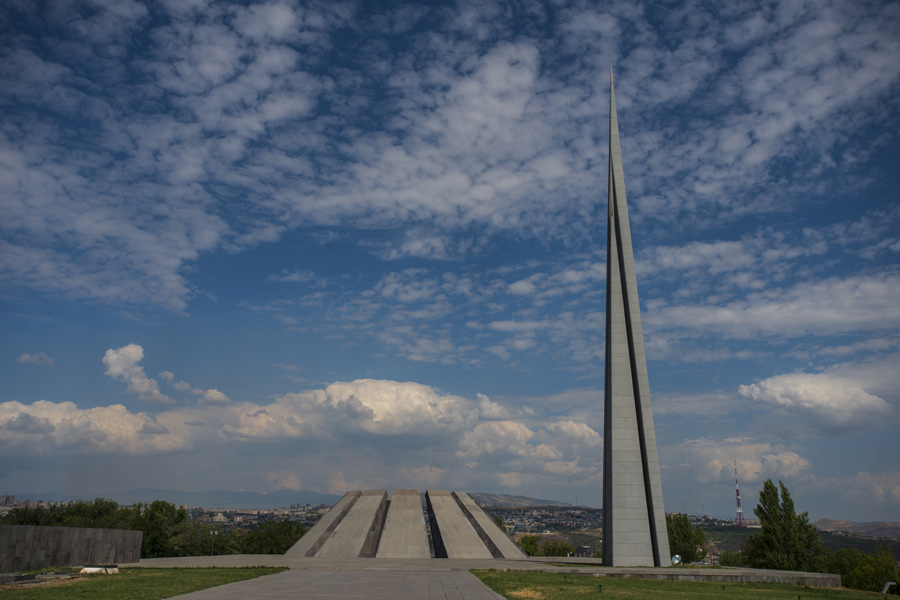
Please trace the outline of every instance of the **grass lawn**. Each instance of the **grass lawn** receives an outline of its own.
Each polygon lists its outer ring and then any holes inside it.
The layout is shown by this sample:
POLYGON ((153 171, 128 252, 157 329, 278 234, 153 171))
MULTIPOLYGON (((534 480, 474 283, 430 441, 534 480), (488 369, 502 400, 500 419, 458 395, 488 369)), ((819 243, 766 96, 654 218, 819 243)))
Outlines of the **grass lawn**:
POLYGON ((157 600, 221 585, 281 572, 284 568, 253 567, 249 568, 133 568, 121 569, 118 575, 83 575, 79 579, 50 584, 5 586, 0 588, 0 598, 14 600, 157 600))
POLYGON ((795 585, 767 583, 750 584, 653 580, 553 573, 481 571, 473 569, 474 574, 489 587, 509 600, 601 600, 609 598, 626 598, 632 600, 656 600, 665 599, 704 600, 813 600, 818 599, 845 600, 883 598, 879 593, 840 589, 811 588, 795 585))

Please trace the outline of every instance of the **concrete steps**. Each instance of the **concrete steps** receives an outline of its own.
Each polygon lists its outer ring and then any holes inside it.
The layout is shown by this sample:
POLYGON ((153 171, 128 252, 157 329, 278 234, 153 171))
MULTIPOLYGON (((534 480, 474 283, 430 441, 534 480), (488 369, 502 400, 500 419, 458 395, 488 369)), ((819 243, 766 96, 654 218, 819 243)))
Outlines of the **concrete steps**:
POLYGON ((425 495, 428 517, 427 525, 421 495, 417 490, 395 490, 391 497, 385 490, 350 491, 286 553, 286 557, 410 559, 450 558, 457 559, 520 559, 526 556, 467 493, 428 489, 425 495), (433 551, 427 539, 430 527, 433 551))

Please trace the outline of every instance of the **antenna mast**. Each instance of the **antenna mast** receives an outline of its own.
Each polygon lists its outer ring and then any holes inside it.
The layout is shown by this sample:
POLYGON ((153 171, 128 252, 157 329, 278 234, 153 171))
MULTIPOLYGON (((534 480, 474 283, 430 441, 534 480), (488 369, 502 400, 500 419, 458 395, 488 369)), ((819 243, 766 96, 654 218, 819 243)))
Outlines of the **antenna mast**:
POLYGON ((734 465, 736 488, 736 512, 735 525, 739 527, 744 527, 745 525, 742 506, 741 505, 741 500, 738 482, 737 472, 736 465, 736 460, 734 465))

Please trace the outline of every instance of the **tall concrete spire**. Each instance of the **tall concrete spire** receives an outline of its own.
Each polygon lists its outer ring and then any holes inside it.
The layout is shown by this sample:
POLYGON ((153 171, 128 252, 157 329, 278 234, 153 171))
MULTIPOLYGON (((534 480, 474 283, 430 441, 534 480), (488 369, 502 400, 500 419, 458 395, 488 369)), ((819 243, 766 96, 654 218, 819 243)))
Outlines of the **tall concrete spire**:
POLYGON ((610 70, 610 105, 606 333, 604 410, 603 561, 608 566, 661 566, 670 558, 656 440, 652 412, 626 197, 612 74, 610 70))

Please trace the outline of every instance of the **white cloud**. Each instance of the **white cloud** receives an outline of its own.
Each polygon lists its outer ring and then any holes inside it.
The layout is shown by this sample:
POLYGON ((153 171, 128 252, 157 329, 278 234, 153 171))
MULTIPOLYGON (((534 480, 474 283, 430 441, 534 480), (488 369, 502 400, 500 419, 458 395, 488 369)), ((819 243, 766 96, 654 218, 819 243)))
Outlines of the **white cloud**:
POLYGON ((324 403, 334 406, 358 401, 365 411, 366 417, 363 427, 374 433, 389 434, 400 433, 426 435, 428 431, 443 430, 458 431, 475 417, 473 402, 457 396, 439 394, 432 387, 416 383, 369 380, 358 380, 352 382, 332 384, 326 388, 324 403))
POLYGON ((900 294, 900 277, 891 272, 877 275, 855 275, 844 278, 834 277, 819 281, 802 282, 783 288, 774 288, 748 295, 746 299, 730 301, 722 305, 706 304, 658 306, 648 311, 643 321, 655 330, 677 329, 691 330, 691 337, 707 332, 715 332, 720 335, 741 339, 762 335, 770 337, 793 337, 811 334, 826 335, 856 331, 873 331, 900 327, 900 306, 895 300, 900 294))
POLYGON ((900 471, 895 471, 883 473, 872 473, 864 471, 848 477, 835 477, 825 478, 816 482, 818 488, 838 495, 849 504, 900 506, 900 471))
MULTIPOLYGON (((151 304, 182 312, 197 291, 186 268, 205 253, 274 241, 290 228, 353 223, 353 227, 400 227, 395 240, 371 246, 381 256, 456 259, 486 248, 481 234, 501 230, 570 242, 590 236, 595 192, 604 185, 603 103, 608 56, 617 56, 623 126, 628 126, 636 218, 676 220, 702 226, 754 212, 789 209, 798 193, 849 179, 840 167, 857 164, 881 142, 854 138, 863 115, 877 126, 887 117, 879 109, 900 77, 895 12, 834 2, 823 8, 783 11, 762 7, 750 19, 738 11, 696 12, 688 20, 672 10, 664 28, 648 27, 644 13, 632 7, 566 6, 552 20, 525 12, 516 18, 542 26, 509 37, 511 15, 492 3, 468 5, 429 24, 438 9, 406 8, 355 20, 361 6, 350 3, 298 7, 288 3, 168 3, 168 13, 152 20, 141 3, 93 7, 71 6, 65 20, 78 35, 51 41, 68 52, 37 55, 28 49, 41 42, 24 34, 9 39, 0 88, 24 110, 0 140, 6 197, 3 275, 18 286, 110 303, 151 304), (428 27, 428 35, 409 35, 406 48, 384 46, 382 37, 417 24, 428 27), (796 161, 794 181, 783 184, 773 167, 786 156, 796 161), (322 70, 322 64, 340 64, 346 51, 356 57, 351 66, 322 70), (67 119, 70 127, 85 122, 75 135, 64 135, 57 119, 67 119), (139 49, 124 42, 137 34, 149 42, 139 49), (700 102, 709 109, 697 120, 689 108, 700 102), (248 200, 255 206, 252 215, 240 212, 248 200), (332 34, 350 31, 337 46, 332 34)), ((713 269, 733 269, 727 241, 692 249, 712 253, 713 269)), ((889 252, 898 241, 882 239, 870 245, 875 254, 889 252)), ((537 292, 521 280, 510 282, 512 292, 537 292)), ((52 25, 58 14, 42 15, 52 25)))
POLYGON ((161 435, 170 434, 169 430, 164 426, 158 423, 151 421, 146 421, 142 426, 138 433, 144 434, 161 435))
MULTIPOLYGON (((527 407, 510 409, 480 394, 474 400, 442 393, 424 384, 382 380, 360 380, 334 383, 322 389, 285 395, 262 405, 248 402, 208 403, 166 408, 153 415, 131 411, 121 405, 81 409, 71 402, 56 403, 41 401, 28 405, 15 402, 0 404, 1 451, 9 457, 30 454, 46 457, 73 455, 142 456, 187 452, 192 454, 232 452, 236 444, 290 444, 291 455, 302 461, 308 447, 327 454, 343 465, 344 481, 384 487, 458 482, 505 481, 560 481, 577 476, 581 482, 599 477, 601 437, 594 429, 571 419, 552 420, 545 426, 531 426, 535 412, 527 407)), ((283 466, 273 465, 267 480, 289 488, 290 480, 283 466)), ((326 467, 302 470, 309 476, 335 471, 333 461, 326 467)), ((325 481, 318 475, 314 479, 324 488, 325 481)))
POLYGON ((269 281, 280 282, 304 283, 314 279, 315 275, 312 271, 304 270, 305 271, 294 270, 290 271, 286 270, 282 270, 281 274, 275 275, 271 275, 266 279, 269 281))
POLYGON ((210 389, 206 390, 195 390, 192 392, 201 397, 197 401, 202 404, 217 404, 219 405, 231 403, 231 400, 228 396, 216 389, 210 389))
POLYGON ((148 402, 164 404, 172 404, 173 400, 159 391, 157 382, 153 379, 147 377, 142 366, 138 364, 144 357, 143 348, 136 344, 130 344, 117 349, 108 349, 102 361, 106 368, 105 374, 114 379, 128 383, 126 392, 137 395, 140 399, 148 402))
POLYGON ((534 292, 537 287, 534 282, 534 280, 540 278, 540 274, 536 274, 527 279, 520 280, 510 284, 508 288, 511 293, 517 295, 528 295, 534 292))
POLYGON ((598 432, 592 429, 586 424, 569 420, 565 420, 549 424, 546 428, 552 432, 559 433, 568 439, 573 440, 578 444, 584 446, 602 446, 602 439, 598 432))
POLYGON ((660 458, 672 477, 673 471, 680 480, 702 483, 733 481, 735 460, 740 480, 750 483, 760 482, 767 478, 793 480, 811 477, 812 462, 787 447, 745 437, 722 439, 699 438, 686 440, 674 446, 667 446, 660 458))
POLYGON ((164 371, 159 373, 159 377, 166 381, 167 383, 171 385, 176 389, 180 391, 186 391, 191 389, 191 385, 187 382, 181 380, 177 381, 174 380, 175 377, 173 373, 169 371, 164 371))
POLYGON ((896 411, 884 400, 866 392, 856 380, 827 373, 812 374, 798 372, 770 377, 755 384, 741 385, 739 389, 741 395, 755 401, 776 407, 779 415, 787 416, 797 423, 798 430, 810 427, 824 434, 844 433, 881 428, 896 411))
POLYGON ((40 352, 35 354, 24 353, 17 358, 17 363, 21 364, 25 363, 43 365, 53 365, 55 361, 44 352, 40 352))
POLYGON ((120 404, 85 409, 81 409, 71 402, 56 403, 45 401, 38 401, 28 405, 17 402, 7 402, 0 404, 0 427, 5 433, 0 439, 3 454, 7 456, 63 456, 93 454, 114 454, 121 453, 131 455, 149 454, 184 449, 187 445, 186 440, 174 435, 166 435, 165 426, 143 413, 132 413, 120 404))

